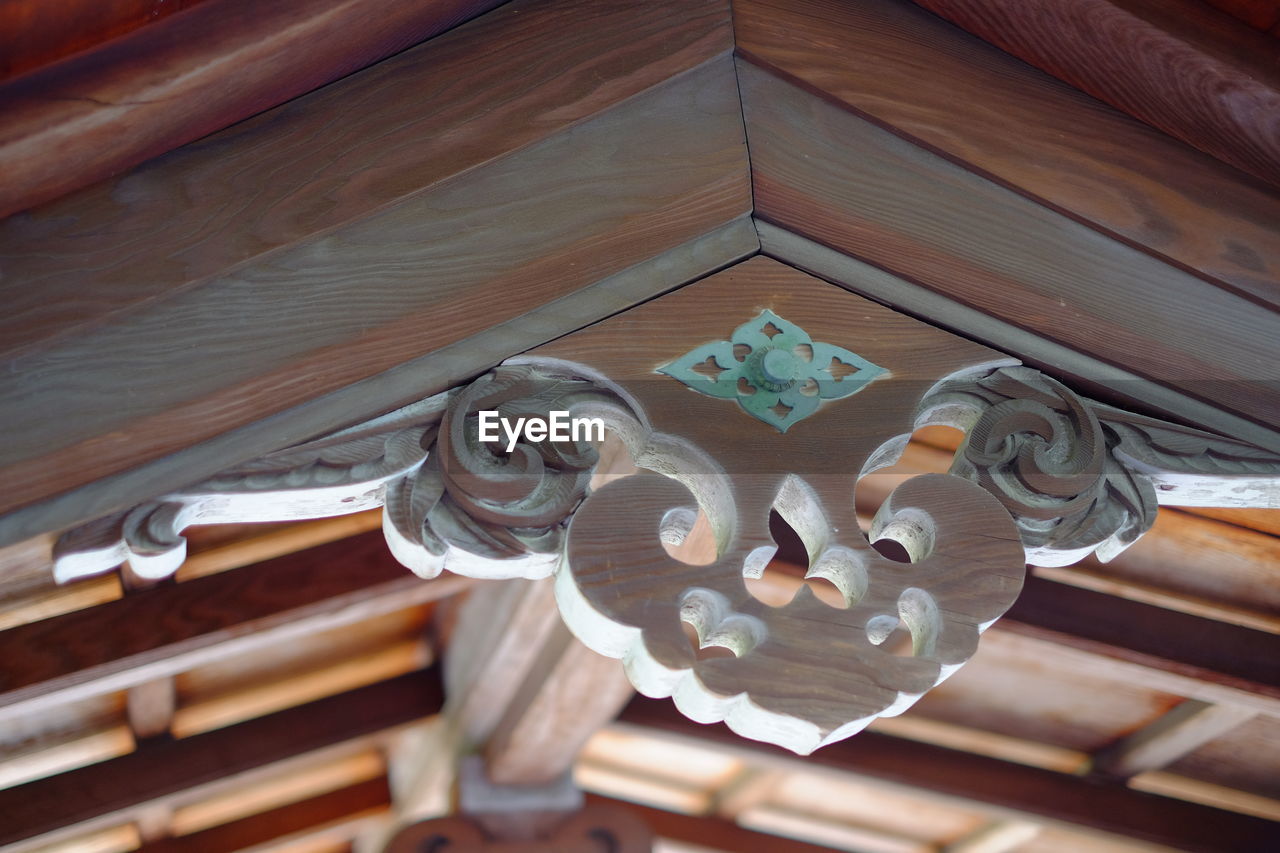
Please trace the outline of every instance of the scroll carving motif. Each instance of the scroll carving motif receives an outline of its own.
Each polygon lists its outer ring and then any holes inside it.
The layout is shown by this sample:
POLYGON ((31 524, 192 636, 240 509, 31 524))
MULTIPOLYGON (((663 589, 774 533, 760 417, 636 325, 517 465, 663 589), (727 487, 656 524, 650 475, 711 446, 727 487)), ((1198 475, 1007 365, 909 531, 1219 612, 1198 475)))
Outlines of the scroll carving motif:
POLYGON ((1004 367, 941 384, 923 402, 924 409, 952 410, 968 433, 950 472, 976 482, 998 497, 1017 523, 1030 564, 1046 566, 1071 565, 1094 551, 1105 562, 1135 542, 1154 523, 1158 502, 1185 505, 1249 506, 1280 505, 1280 458, 1249 445, 1126 412, 1082 398, 1055 380, 1027 367, 1004 367))
POLYGON ((351 428, 242 464, 195 486, 69 532, 58 542, 56 572, 64 581, 128 563, 142 577, 160 577, 175 570, 186 553, 182 530, 192 524, 310 518, 383 506, 384 531, 395 557, 423 578, 449 571, 480 578, 556 576, 557 603, 569 627, 596 652, 623 659, 633 684, 650 696, 672 696, 684 714, 703 722, 723 720, 741 734, 805 752, 855 733, 878 716, 899 713, 969 660, 983 631, 1013 604, 1027 563, 1065 565, 1095 551, 1105 560, 1133 542, 1152 525, 1158 504, 1276 505, 1280 459, 1256 448, 1111 408, 1080 397, 1059 382, 979 346, 808 279, 785 287, 788 321, 766 308, 778 291, 771 279, 746 276, 692 286, 507 363, 467 385, 351 428), (562 411, 603 419, 630 452, 639 473, 590 490, 598 450, 585 440, 486 443, 477 428, 482 409, 512 420, 562 411), (968 433, 949 473, 915 477, 896 487, 863 532, 852 498, 857 479, 896 461, 915 427, 947 423, 968 433), (768 530, 775 511, 798 532, 807 552, 806 577, 830 582, 840 594, 834 607, 801 586, 790 601, 775 607, 751 596, 745 580, 762 575, 778 549, 768 530), (684 538, 700 513, 710 527, 715 551, 693 565, 663 547, 684 538), (777 402, 806 400, 770 417, 724 405, 750 396, 738 379, 777 402), (709 346, 717 369, 739 372, 730 383, 694 370, 709 346), (895 539, 909 556, 898 562, 874 547, 880 539, 895 539), (734 341, 718 323, 731 305, 741 309, 734 341), (854 373, 813 378, 830 355, 854 373), (713 317, 687 309, 701 299, 721 308, 713 317), (620 333, 653 345, 619 348, 620 333), (857 341, 859 355, 821 341, 857 341), (803 394, 807 375, 818 393, 803 394))
POLYGON ((185 527, 198 524, 293 520, 341 515, 385 505, 384 528, 391 550, 406 566, 424 577, 436 576, 446 567, 477 577, 539 577, 551 574, 558 563, 565 520, 584 496, 597 451, 585 442, 518 444, 510 455, 479 444, 474 426, 476 410, 488 407, 513 416, 589 406, 627 410, 628 406, 605 382, 534 365, 502 366, 467 386, 435 396, 369 422, 239 465, 188 489, 69 531, 55 546, 55 572, 61 582, 104 571, 127 560, 133 573, 154 580, 175 572, 186 557, 185 527))

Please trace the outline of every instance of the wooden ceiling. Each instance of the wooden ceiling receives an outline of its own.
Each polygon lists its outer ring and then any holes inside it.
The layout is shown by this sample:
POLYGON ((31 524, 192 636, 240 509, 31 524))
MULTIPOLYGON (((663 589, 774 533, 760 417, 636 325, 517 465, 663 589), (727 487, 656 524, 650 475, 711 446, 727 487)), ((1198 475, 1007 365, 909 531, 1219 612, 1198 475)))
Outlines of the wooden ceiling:
MULTIPOLYGON (((1153 77, 1135 62, 1103 75, 1120 89, 1091 90, 1080 40, 1029 39, 1012 3, 920 2, 1053 77, 904 0, 679 2, 408 3, 210 1, 119 6, 109 22, 57 3, 78 24, 0 51, 12 80, 0 87, 0 197, 0 282, 9 308, 0 319, 3 512, 0 522, 0 844, 16 850, 364 850, 411 801, 413 745, 448 717, 438 662, 450 652, 460 600, 476 585, 455 577, 421 582, 391 560, 369 514, 298 524, 200 529, 176 581, 142 588, 120 572, 56 587, 49 568, 50 534, 277 448, 448 387, 510 356, 760 252, 1019 356, 1088 394, 1272 447, 1280 417, 1280 196, 1275 187, 1275 61, 1258 40, 1277 25, 1269 5, 1226 0, 1178 6, 1207 29, 1153 23, 1136 0, 1091 4, 1145 21, 1135 38, 1172 38, 1173 59, 1153 77), (1230 125, 1206 123, 1224 89, 1183 87, 1196 73, 1254 98, 1230 125), (1129 90, 1157 80, 1182 96, 1171 111, 1146 113, 1129 90), (232 83, 219 57, 238 59, 232 83)), ((1280 836, 1280 526, 1276 510, 1163 511, 1154 531, 1112 563, 1035 570, 1019 603, 986 635, 975 659, 906 714, 804 760, 683 720, 667 705, 638 699, 585 746, 574 773, 588 791, 633 802, 673 850, 1003 850, 1260 849, 1280 836)), ((873 508, 896 477, 947 469, 954 436, 919 433, 899 466, 861 487, 873 508)), ((0 21, 38 28, 31 3, 0 3, 0 21)), ((783 591, 804 581, 781 559, 765 580, 783 591)))

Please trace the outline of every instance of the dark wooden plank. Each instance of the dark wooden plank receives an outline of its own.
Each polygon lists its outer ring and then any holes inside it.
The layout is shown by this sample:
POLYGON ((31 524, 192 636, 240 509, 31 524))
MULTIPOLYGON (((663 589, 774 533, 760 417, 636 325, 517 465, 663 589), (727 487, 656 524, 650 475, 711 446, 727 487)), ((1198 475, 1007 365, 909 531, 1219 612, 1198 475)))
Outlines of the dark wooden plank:
POLYGON ((308 831, 341 822, 356 820, 364 813, 390 807, 391 795, 386 777, 380 777, 215 827, 179 837, 152 842, 139 848, 139 853, 233 853, 294 835, 305 836, 308 831))
POLYGON ((1253 695, 1266 702, 1263 707, 1275 714, 1280 703, 1280 635, 1242 627, 1029 576, 1018 600, 997 625, 998 630, 1031 636, 1108 658, 1253 695))
POLYGON ((117 0, 111 3, 101 3, 94 0, 0 0, 0 79, 9 78, 102 43, 194 5, 201 0, 117 0))
POLYGON ((942 17, 1084 91, 1217 158, 1280 188, 1280 54, 1274 40, 1212 9, 1199 0, 1052 0, 1031 6, 1020 0, 913 0, 942 17))
POLYGON ((321 627, 332 627, 410 607, 461 591, 469 582, 453 576, 425 583, 398 564, 387 549, 380 530, 264 562, 248 569, 135 592, 116 602, 0 631, 0 718, 31 712, 72 699, 125 688, 179 672, 201 663, 279 643, 321 627))
POLYGON ((585 798, 588 804, 606 804, 622 808, 636 815, 659 837, 711 850, 723 850, 735 853, 776 853, 781 850, 791 853, 837 853, 837 849, 788 838, 784 838, 747 829, 729 821, 711 816, 682 814, 588 793, 585 798))
POLYGON ((1237 171, 1109 107, 910 4, 893 0, 861 0, 857 4, 826 0, 736 0, 734 7, 739 54, 974 170, 1085 223, 1270 304, 1280 303, 1280 197, 1237 171))
POLYGON ((1106 236, 912 144, 834 105, 744 62, 740 74, 751 154, 757 216, 905 278, 990 316, 1268 426, 1280 420, 1280 315, 1106 236))
MULTIPOLYGON (((601 0, 567 0, 550 4, 518 2, 336 84, 149 163, 131 173, 0 224, 5 276, 0 288, 10 307, 0 319, 0 349, 10 353, 103 324, 116 312, 131 311, 246 262, 332 230, 554 134, 731 48, 727 5, 664 2, 640 5, 601 0), (92 299, 83 292, 87 276, 97 284, 92 299)), ((0 139, 14 120, 0 117, 0 139)))
POLYGON ((1280 841, 1280 825, 1267 820, 1131 790, 1120 784, 1103 782, 869 732, 823 748, 802 760, 777 747, 742 740, 720 724, 701 726, 681 716, 670 702, 637 697, 619 716, 621 722, 735 750, 757 761, 776 762, 779 766, 845 772, 1043 819, 1120 835, 1186 850, 1267 850, 1280 841))
POLYGON ((1273 0, 1205 0, 1208 4, 1217 8, 1258 30, 1265 31, 1280 25, 1280 5, 1273 0))
MULTIPOLYGON (((706 235, 748 212, 750 204, 745 145, 731 60, 723 56, 548 139, 461 175, 366 218, 147 305, 97 327, 11 357, 0 393, 8 452, 0 452, 5 478, 25 485, 5 501, 5 510, 117 473, 326 394, 521 317, 706 235)), ((671 287, 664 275, 627 301, 606 292, 566 312, 579 326, 671 287)), ((499 359, 576 327, 523 322, 522 341, 511 340, 499 359)), ((385 397, 380 406, 345 412, 347 422, 408 402, 399 395, 385 397)), ((415 90, 411 78, 398 78, 401 96, 415 90)), ((340 422, 294 434, 300 439, 340 422)), ((440 389, 419 384, 418 396, 440 389)))
POLYGON ((763 253, 913 316, 1004 351, 1016 354, 1023 362, 1059 379, 1082 394, 1129 410, 1206 429, 1280 452, 1280 432, 1104 361, 1091 354, 1071 348, 961 302, 945 294, 923 286, 766 221, 755 220, 763 253))
POLYGON ((409 3, 386 0, 298 0, 264 5, 253 0, 219 0, 208 2, 11 81, 0 89, 0 172, 7 176, 0 188, 0 216, 54 199, 338 79, 495 6, 499 0, 445 0, 409 3))
POLYGON ((206 797, 219 790, 230 790, 248 774, 320 751, 354 745, 439 712, 443 704, 443 692, 437 669, 422 671, 222 729, 184 739, 141 744, 133 754, 0 791, 0 845, 35 840, 50 841, 98 826, 127 821, 130 814, 147 805, 180 805, 206 797))
POLYGON ((551 302, 477 332, 462 340, 411 360, 371 378, 221 434, 164 457, 0 516, 0 543, 9 544, 96 518, 197 482, 235 464, 351 423, 359 413, 383 412, 462 383, 507 358, 747 257, 760 248, 751 218, 743 215, 654 257, 624 269, 551 302))

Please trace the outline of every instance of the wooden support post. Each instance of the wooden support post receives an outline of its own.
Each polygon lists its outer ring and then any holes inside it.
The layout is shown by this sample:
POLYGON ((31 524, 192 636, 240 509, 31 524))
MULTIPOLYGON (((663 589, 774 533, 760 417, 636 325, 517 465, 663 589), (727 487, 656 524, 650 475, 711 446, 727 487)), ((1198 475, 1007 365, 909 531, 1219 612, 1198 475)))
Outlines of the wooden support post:
POLYGON ((492 781, 510 785, 548 785, 569 770, 579 751, 596 729, 613 719, 634 693, 619 661, 601 656, 585 647, 558 623, 541 657, 514 698, 508 712, 486 746, 485 754, 492 781))

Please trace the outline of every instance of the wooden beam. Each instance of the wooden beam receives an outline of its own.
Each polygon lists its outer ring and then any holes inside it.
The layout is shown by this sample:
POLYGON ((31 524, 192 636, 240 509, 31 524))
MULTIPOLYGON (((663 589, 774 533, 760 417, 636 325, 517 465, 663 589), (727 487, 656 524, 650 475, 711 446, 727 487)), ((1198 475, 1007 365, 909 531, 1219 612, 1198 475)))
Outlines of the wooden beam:
POLYGON ((1055 0, 1037 3, 1034 11, 1018 0, 913 0, 930 11, 1064 81, 1233 166, 1280 188, 1280 139, 1273 123, 1280 106, 1280 75, 1275 40, 1192 0, 1055 0), (1142 51, 1130 50, 1139 43, 1142 51))
MULTIPOLYGON (((397 3, 374 0, 303 0, 264 8, 251 0, 213 0, 30 73, 0 88, 0 171, 8 176, 0 190, 0 217, 59 197, 336 80, 496 6, 501 0, 449 0, 427 3, 397 3)), ((0 30, 25 35, 29 20, 0 30)), ((55 6, 66 17, 66 3, 55 6)))
POLYGON ((756 226, 764 254, 879 301, 909 315, 928 318, 941 327, 987 343, 1006 352, 1016 353, 1025 364, 1039 369, 1092 398, 1244 440, 1280 453, 1280 432, 1146 378, 1131 371, 1025 329, 945 295, 771 223, 757 219, 756 226))
POLYGON ((651 828, 656 836, 712 850, 732 851, 736 853, 773 853, 784 848, 789 853, 839 853, 835 848, 753 831, 726 820, 709 816, 683 814, 588 794, 587 803, 616 804, 635 814, 651 828))
POLYGON ((355 750, 366 747, 371 740, 384 739, 394 730, 439 712, 444 702, 437 670, 426 670, 215 731, 179 740, 142 744, 129 755, 0 792, 0 812, 8 816, 0 832, 0 845, 13 844, 20 850, 121 821, 144 807, 187 804, 242 784, 255 773, 340 749, 355 750))
POLYGON ((550 785, 569 771, 584 744, 600 727, 612 720, 635 692, 625 675, 621 662, 596 654, 571 635, 563 623, 558 623, 539 660, 512 701, 508 713, 496 729, 484 750, 489 778, 499 785, 550 785))
POLYGON ((618 717, 621 723, 729 749, 756 762, 809 770, 822 769, 852 774, 994 808, 997 812, 1056 822, 1188 850, 1269 849, 1280 837, 1280 828, 1272 822, 1168 798, 1132 791, 1119 784, 1108 784, 868 732, 820 749, 803 761, 777 747, 744 741, 722 725, 700 726, 679 715, 668 701, 637 698, 618 717))
POLYGON ((734 22, 739 54, 837 105, 1072 218, 1272 306, 1280 304, 1280 233, 1275 229, 1277 198, 1249 177, 1084 94, 911 4, 890 0, 833 3, 828 0, 734 0, 734 22))
POLYGON ((727 3, 612 4, 601 0, 570 0, 552 4, 513 4, 470 26, 127 175, 128 193, 109 184, 0 225, 12 299, 37 288, 45 295, 5 314, 24 321, 0 328, 20 404, 0 393, 9 431, 0 466, 26 488, 2 509, 39 503, 112 474, 120 478, 87 496, 64 496, 61 513, 40 520, 11 514, 0 527, 6 539, 163 493, 233 464, 447 388, 509 356, 635 304, 754 251, 747 158, 733 68, 727 3), (83 300, 86 267, 111 295, 106 305, 83 300), (139 366, 161 350, 166 353, 163 375, 139 366), (72 259, 68 240, 85 250, 72 259), (84 372, 103 371, 100 386, 84 372), (201 340, 218 355, 200 355, 201 340))
POLYGON ((1252 420, 1266 430, 1280 418, 1280 337, 1275 336, 1277 313, 1094 230, 911 143, 745 61, 739 74, 750 147, 756 215, 1014 326, 1252 420))
POLYGON ((1074 654, 1091 658, 1119 680, 1134 679, 1148 687, 1208 701, 1218 701, 1280 715, 1280 636, 1173 611, 1029 576, 1016 603, 991 630, 1055 644, 1065 658, 1074 654))
POLYGON ((230 853, 251 848, 257 850, 320 837, 332 840, 350 840, 375 818, 389 810, 390 792, 384 776, 235 821, 176 838, 144 844, 138 853, 230 853))
POLYGON ((315 630, 347 624, 445 597, 466 588, 470 582, 453 576, 425 582, 408 572, 391 557, 380 532, 374 532, 259 564, 252 571, 236 572, 141 591, 105 605, 9 629, 0 634, 0 647, 24 649, 22 655, 7 655, 0 663, 0 720, 49 708, 74 699, 127 688, 176 674, 197 665, 284 642, 315 630))
POLYGON ((1252 709, 1188 700, 1151 723, 1093 756, 1091 771, 1115 778, 1128 778, 1147 771, 1158 770, 1169 765, 1208 742, 1231 731, 1257 715, 1252 709))

